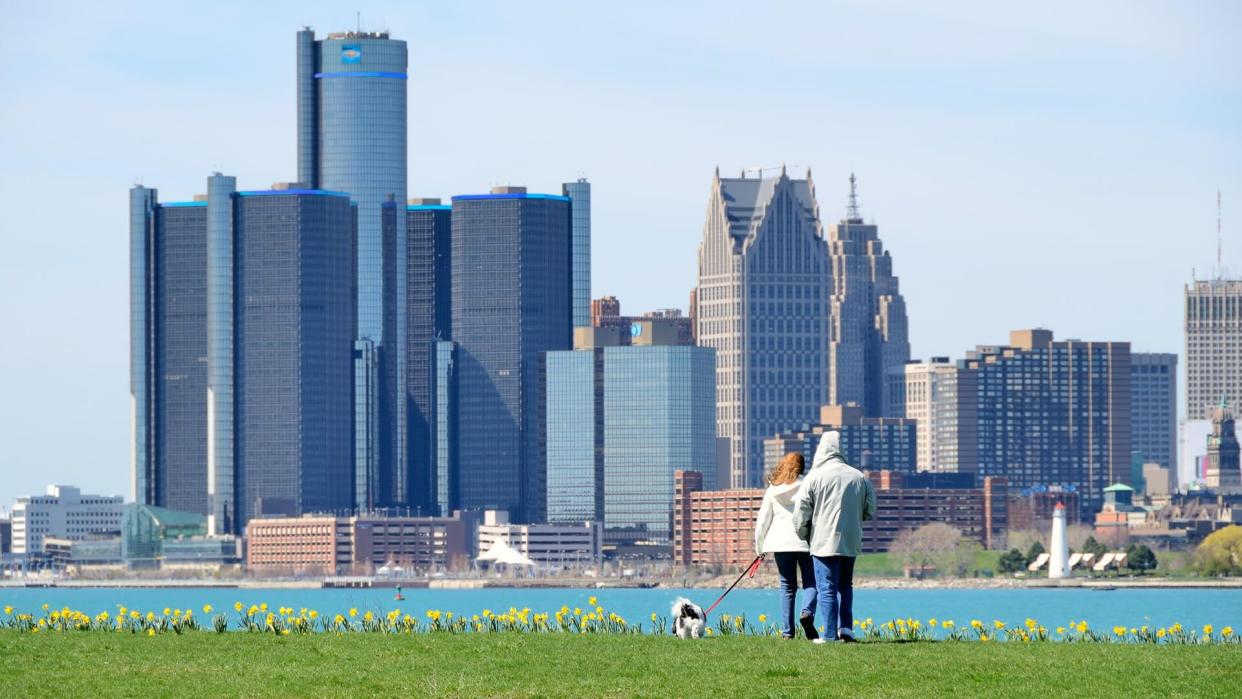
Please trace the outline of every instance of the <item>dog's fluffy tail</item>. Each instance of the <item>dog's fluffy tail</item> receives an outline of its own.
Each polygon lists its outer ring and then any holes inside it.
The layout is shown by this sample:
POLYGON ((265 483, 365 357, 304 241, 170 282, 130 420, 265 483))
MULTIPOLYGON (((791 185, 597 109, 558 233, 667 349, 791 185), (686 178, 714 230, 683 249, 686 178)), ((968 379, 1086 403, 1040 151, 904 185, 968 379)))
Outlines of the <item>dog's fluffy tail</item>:
POLYGON ((674 602, 671 609, 671 615, 673 618, 686 617, 697 619, 704 619, 706 615, 703 613, 702 608, 684 597, 679 597, 674 602))

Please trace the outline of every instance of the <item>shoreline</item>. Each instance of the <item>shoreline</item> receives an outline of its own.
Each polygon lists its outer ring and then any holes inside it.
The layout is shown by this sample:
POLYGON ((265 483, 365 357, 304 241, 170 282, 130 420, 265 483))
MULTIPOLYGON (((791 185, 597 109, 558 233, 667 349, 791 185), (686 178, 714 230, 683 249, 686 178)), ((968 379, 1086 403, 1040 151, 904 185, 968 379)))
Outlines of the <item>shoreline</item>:
MULTIPOLYGON (((667 579, 624 582, 586 579, 544 579, 522 580, 474 579, 401 580, 355 578, 347 579, 317 578, 301 580, 152 580, 148 579, 1 581, 0 589, 200 589, 342 589, 391 588, 453 590, 508 589, 724 589, 734 580, 733 575, 691 581, 667 579)), ((911 590, 1084 589, 1104 591, 1131 589, 1242 589, 1242 578, 1202 579, 1135 578, 1077 578, 1061 579, 965 578, 925 580, 902 578, 860 578, 855 581, 855 589, 872 590, 911 590)), ((774 579, 743 580, 736 589, 775 589, 778 582, 774 579)))

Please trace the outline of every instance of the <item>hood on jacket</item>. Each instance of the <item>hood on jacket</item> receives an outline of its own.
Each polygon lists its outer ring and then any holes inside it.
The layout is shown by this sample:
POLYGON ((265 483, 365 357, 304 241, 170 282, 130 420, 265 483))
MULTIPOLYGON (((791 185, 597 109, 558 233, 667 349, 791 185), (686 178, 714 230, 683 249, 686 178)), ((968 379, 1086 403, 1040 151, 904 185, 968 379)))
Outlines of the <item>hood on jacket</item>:
POLYGON ((843 462, 844 460, 840 450, 840 432, 835 430, 830 430, 823 433, 812 462, 812 469, 819 468, 829 461, 834 459, 843 462))
POLYGON ((787 507, 791 506, 802 484, 803 478, 801 476, 793 482, 785 484, 769 486, 768 491, 772 496, 775 501, 787 507))

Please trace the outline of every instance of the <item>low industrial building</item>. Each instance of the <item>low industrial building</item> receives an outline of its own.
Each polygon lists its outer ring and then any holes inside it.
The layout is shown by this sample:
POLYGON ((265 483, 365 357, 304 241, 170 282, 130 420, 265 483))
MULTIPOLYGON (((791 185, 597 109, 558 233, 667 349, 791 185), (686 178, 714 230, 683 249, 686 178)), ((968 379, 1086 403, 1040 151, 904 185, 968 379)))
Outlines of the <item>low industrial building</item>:
POLYGON ((12 554, 42 554, 44 537, 48 537, 76 541, 120 534, 123 503, 122 496, 106 496, 82 494, 79 488, 63 485, 49 485, 45 495, 18 497, 11 516, 12 536, 12 554))

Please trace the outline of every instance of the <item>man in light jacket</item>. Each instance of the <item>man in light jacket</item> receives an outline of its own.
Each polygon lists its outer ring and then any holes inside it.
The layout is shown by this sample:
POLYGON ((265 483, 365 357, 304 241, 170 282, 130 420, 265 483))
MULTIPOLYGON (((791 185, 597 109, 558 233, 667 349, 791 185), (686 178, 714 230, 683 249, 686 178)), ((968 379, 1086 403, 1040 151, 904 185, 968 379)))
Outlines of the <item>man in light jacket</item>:
POLYGON ((825 634, 815 642, 820 643, 831 640, 853 641, 852 584, 854 563, 862 548, 862 522, 873 518, 876 510, 875 493, 867 478, 859 471, 845 462, 840 451, 840 432, 828 431, 823 434, 814 457, 810 474, 806 477, 794 502, 794 525, 799 537, 807 541, 813 558, 818 595, 818 605, 824 616, 825 634))

